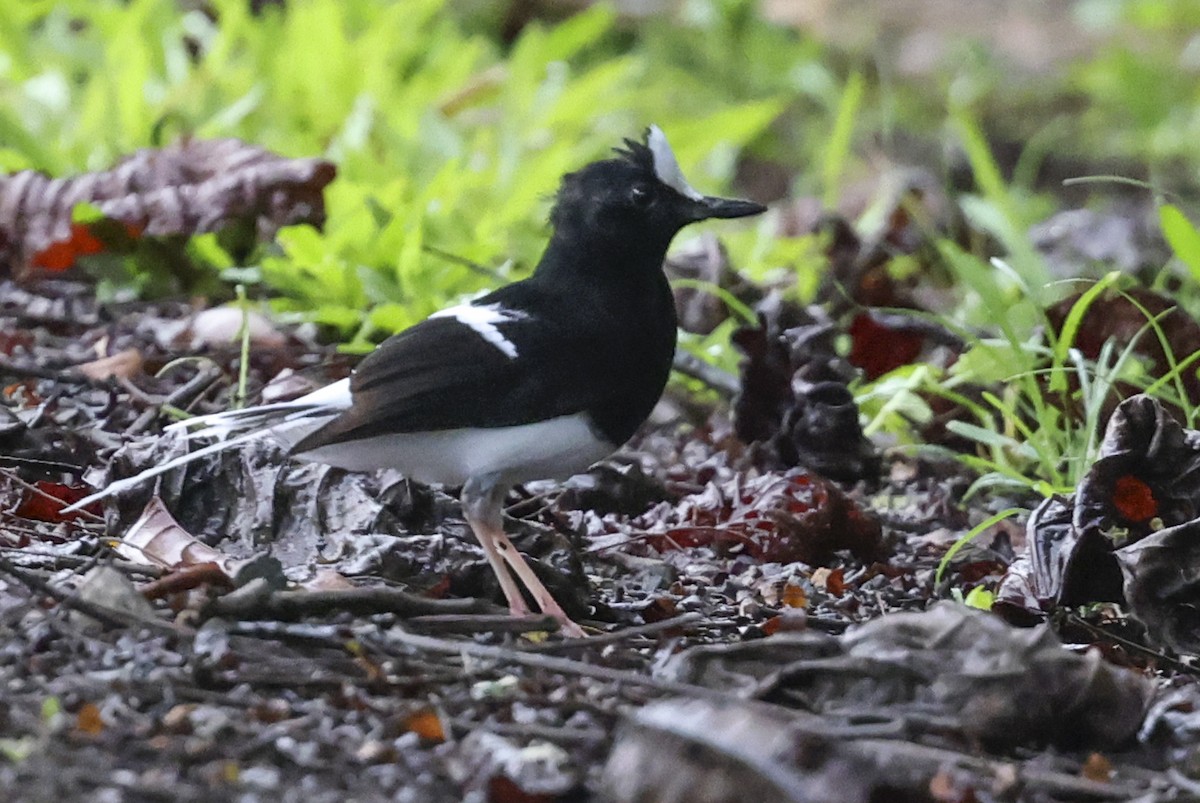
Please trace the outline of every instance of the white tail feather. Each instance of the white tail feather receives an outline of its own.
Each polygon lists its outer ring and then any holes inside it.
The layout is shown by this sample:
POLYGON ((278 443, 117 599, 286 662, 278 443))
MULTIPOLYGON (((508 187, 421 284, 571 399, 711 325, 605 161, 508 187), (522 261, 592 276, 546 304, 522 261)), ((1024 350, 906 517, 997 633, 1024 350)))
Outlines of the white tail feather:
POLYGON ((351 399, 348 380, 342 380, 292 401, 275 403, 196 417, 166 426, 165 431, 186 441, 202 438, 218 438, 217 442, 143 471, 132 477, 117 481, 63 509, 64 513, 76 511, 93 502, 113 496, 172 470, 213 454, 236 448, 250 441, 264 437, 275 437, 289 447, 348 407, 351 399))
POLYGON ((137 486, 146 481, 194 461, 225 450, 237 447, 246 442, 262 436, 270 430, 262 430, 245 433, 229 440, 219 441, 156 466, 145 470, 134 476, 110 483, 103 489, 82 499, 63 509, 63 514, 76 511, 94 502, 120 493, 126 490, 137 486))

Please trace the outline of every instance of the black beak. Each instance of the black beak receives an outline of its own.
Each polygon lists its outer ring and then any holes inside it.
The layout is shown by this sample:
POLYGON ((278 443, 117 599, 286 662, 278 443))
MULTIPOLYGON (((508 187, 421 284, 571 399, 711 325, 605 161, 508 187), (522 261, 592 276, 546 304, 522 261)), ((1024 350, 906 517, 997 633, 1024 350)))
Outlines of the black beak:
POLYGON ((766 207, 760 204, 745 200, 720 198, 710 196, 707 196, 691 201, 690 217, 692 222, 713 218, 719 218, 728 219, 756 215, 766 211, 766 207))

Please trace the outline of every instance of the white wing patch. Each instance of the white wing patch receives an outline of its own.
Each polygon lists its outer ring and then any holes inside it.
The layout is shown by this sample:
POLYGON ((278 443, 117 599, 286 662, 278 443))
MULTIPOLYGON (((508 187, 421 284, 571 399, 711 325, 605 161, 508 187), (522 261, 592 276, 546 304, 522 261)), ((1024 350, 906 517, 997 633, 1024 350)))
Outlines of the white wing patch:
POLYGON ((497 325, 522 320, 528 317, 524 312, 506 309, 497 304, 478 306, 467 303, 442 310, 430 316, 431 319, 449 317, 470 328, 512 360, 518 357, 516 345, 501 333, 497 325))
POLYGON ((686 197, 696 200, 700 200, 703 196, 690 185, 684 176, 673 152, 662 130, 657 125, 650 125, 647 143, 652 154, 655 172, 660 181, 686 197))

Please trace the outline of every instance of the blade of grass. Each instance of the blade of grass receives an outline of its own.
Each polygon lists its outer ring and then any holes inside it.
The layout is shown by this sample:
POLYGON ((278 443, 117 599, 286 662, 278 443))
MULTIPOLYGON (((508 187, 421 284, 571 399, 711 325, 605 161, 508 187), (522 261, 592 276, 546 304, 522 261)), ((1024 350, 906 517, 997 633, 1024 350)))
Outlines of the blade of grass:
POLYGON ((1018 514, 1025 512, 1022 508, 1008 508, 984 520, 970 530, 955 542, 941 559, 935 574, 935 586, 940 584, 946 570, 956 554, 979 535, 996 524, 1018 514))
POLYGON ((841 192, 840 181, 851 149, 854 127, 864 98, 866 83, 862 73, 854 72, 848 77, 840 98, 832 130, 822 160, 823 206, 828 209, 835 208, 841 192))

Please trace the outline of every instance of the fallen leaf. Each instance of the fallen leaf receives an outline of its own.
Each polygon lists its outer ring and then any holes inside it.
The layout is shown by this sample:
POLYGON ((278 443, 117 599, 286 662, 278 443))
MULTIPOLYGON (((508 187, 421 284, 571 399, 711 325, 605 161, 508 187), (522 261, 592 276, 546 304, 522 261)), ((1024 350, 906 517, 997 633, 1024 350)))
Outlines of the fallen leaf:
POLYGON ((847 358, 850 363, 862 369, 867 380, 874 380, 899 367, 915 362, 926 345, 925 333, 916 327, 905 325, 905 320, 899 316, 885 316, 877 314, 870 310, 865 310, 855 315, 848 328, 851 341, 851 351, 847 358))
POLYGON ((782 605, 792 608, 803 609, 807 607, 808 603, 808 599, 804 590, 801 586, 789 583, 784 588, 780 596, 780 601, 782 605))
POLYGON ((254 225, 260 239, 269 240, 280 227, 299 223, 324 224, 323 189, 337 174, 333 163, 320 159, 289 159, 235 139, 185 140, 163 149, 142 149, 125 158, 110 170, 55 179, 31 170, 0 177, 0 264, 15 266, 16 278, 22 279, 42 271, 61 271, 73 266, 80 257, 107 250, 108 231, 132 240, 142 236, 187 235, 215 231, 243 221, 254 225), (84 223, 71 219, 76 204, 89 201, 105 218, 84 223))
POLYGON ((404 726, 407 731, 415 733, 422 739, 429 742, 440 743, 445 741, 445 729, 440 715, 433 708, 423 708, 411 714, 405 719, 404 726))
POLYGON ((71 486, 40 479, 32 484, 33 489, 25 488, 22 493, 21 499, 14 512, 16 516, 27 519, 54 523, 75 521, 98 511, 98 505, 92 505, 83 510, 63 515, 62 510, 93 492, 87 486, 71 486))
POLYGON ((139 350, 132 348, 88 362, 77 366, 77 370, 89 378, 98 381, 103 381, 111 377, 116 377, 128 379, 142 372, 144 361, 143 356, 139 350))
POLYGON ((847 549, 864 561, 880 559, 886 554, 879 522, 844 495, 834 484, 798 468, 782 474, 764 474, 747 480, 737 475, 723 485, 709 484, 703 492, 682 498, 677 506, 665 510, 666 521, 639 520, 649 535, 645 541, 661 552, 704 545, 726 553, 742 552, 763 561, 818 564, 838 550, 847 549))
POLYGON ((105 726, 99 709, 93 702, 85 702, 80 707, 76 716, 76 731, 91 736, 96 736, 103 732, 105 726))
POLYGON ((246 310, 233 306, 222 306, 205 309, 193 315, 181 336, 188 339, 189 349, 198 350, 208 347, 228 345, 237 341, 245 326, 251 346, 261 349, 278 349, 284 346, 288 340, 271 321, 255 310, 246 310))

